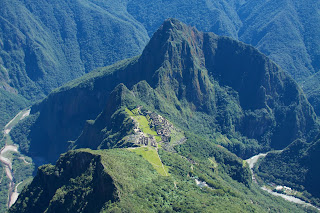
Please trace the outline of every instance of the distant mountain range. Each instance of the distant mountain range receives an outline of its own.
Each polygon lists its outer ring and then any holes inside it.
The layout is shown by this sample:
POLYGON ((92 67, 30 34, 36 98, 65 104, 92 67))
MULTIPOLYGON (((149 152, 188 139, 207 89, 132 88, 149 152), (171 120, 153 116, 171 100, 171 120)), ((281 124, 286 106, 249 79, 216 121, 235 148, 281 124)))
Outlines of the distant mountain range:
MULTIPOLYGON (((283 149, 297 139, 310 141, 318 134, 319 128, 316 114, 300 88, 290 76, 258 50, 251 46, 226 37, 220 37, 212 33, 204 33, 186 25, 175 19, 168 19, 157 30, 140 56, 119 62, 111 66, 98 69, 57 89, 41 102, 32 107, 30 116, 11 131, 12 140, 19 145, 22 152, 34 157, 41 157, 51 162, 55 161, 59 155, 71 149, 80 148, 101 149, 102 151, 83 150, 66 154, 58 161, 56 166, 48 165, 41 167, 33 182, 24 190, 11 210, 13 212, 55 212, 65 208, 70 212, 81 210, 86 211, 95 207, 94 212, 111 211, 115 208, 125 212, 129 202, 133 209, 138 209, 140 205, 147 205, 137 197, 150 197, 148 210, 152 211, 164 207, 166 202, 173 203, 167 208, 171 211, 191 209, 193 211, 220 210, 213 204, 206 204, 203 208, 186 204, 177 205, 177 201, 185 194, 178 184, 177 198, 171 200, 165 186, 176 179, 180 182, 196 181, 204 181, 210 188, 209 196, 224 194, 235 201, 227 204, 227 209, 260 209, 267 203, 275 208, 294 208, 280 205, 279 201, 257 201, 266 198, 260 193, 249 207, 240 207, 237 198, 253 199, 243 193, 254 193, 249 169, 246 163, 238 157, 247 158, 260 152, 275 149, 283 149), (133 169, 125 165, 115 163, 113 159, 117 159, 117 163, 130 161, 139 169, 148 168, 133 176, 145 179, 151 178, 148 183, 150 190, 145 189, 142 182, 135 183, 126 171, 133 169), (157 187, 164 195, 164 203, 160 202, 159 207, 153 195, 157 187), (130 151, 140 154, 145 161, 138 160, 134 157, 130 158, 130 151), (104 178, 108 179, 105 186, 99 189, 98 184, 104 178), (171 132, 166 140, 158 130, 171 132), (111 195, 105 200, 97 199, 101 193, 111 195), (227 184, 234 185, 237 192, 229 191, 227 184), (157 179, 159 175, 164 176, 172 175, 172 179, 157 179), (159 174, 149 174, 151 165, 159 174), (154 124, 159 118, 164 124, 154 124), (130 188, 120 187, 128 183, 130 188), (148 160, 150 164, 141 168, 148 160), (159 158, 158 165, 153 159, 159 158), (119 177, 128 178, 127 182, 119 177), (187 162, 188 168, 182 168, 187 162), (130 192, 131 185, 134 191, 130 192)), ((186 198, 186 203, 191 202, 190 198, 186 198)))
MULTIPOLYGON (((148 112, 163 116, 179 131, 174 133, 174 143, 164 145, 159 153, 171 168, 171 174, 181 181, 190 181, 189 177, 208 183, 212 189, 220 189, 232 197, 237 207, 229 202, 229 207, 259 211, 267 206, 276 211, 282 211, 284 206, 294 212, 302 210, 278 202, 274 203, 263 195, 246 197, 253 206, 246 207, 239 204, 248 186, 255 193, 247 168, 240 161, 257 153, 283 149, 283 152, 270 152, 259 164, 256 171, 263 180, 299 189, 310 202, 319 205, 318 162, 319 127, 317 115, 320 115, 320 12, 320 2, 315 0, 300 1, 296 0, 197 0, 150 1, 134 0, 111 1, 75 0, 68 1, 0 0, 0 129, 21 109, 32 106, 31 115, 11 131, 12 140, 20 145, 19 149, 27 155, 41 157, 50 162, 56 161, 62 153, 76 148, 117 149, 109 151, 95 152, 88 150, 72 151, 59 161, 65 163, 43 167, 32 185, 25 190, 24 197, 30 197, 30 204, 19 201, 17 206, 32 205, 43 200, 42 211, 57 211, 62 199, 71 200, 72 190, 82 190, 81 186, 73 185, 72 179, 85 173, 80 179, 92 186, 97 183, 88 177, 104 178, 109 177, 120 185, 111 186, 114 193, 131 194, 130 190, 121 191, 121 187, 126 181, 118 179, 128 168, 112 174, 100 168, 110 163, 110 169, 115 169, 116 165, 109 162, 113 155, 125 161, 129 151, 123 148, 135 146, 133 138, 136 123, 130 118, 142 108, 144 113, 148 112), (68 158, 90 155, 82 171, 74 171, 76 176, 66 173, 56 176, 56 172, 67 168, 68 158), (48 194, 31 197, 38 189, 49 190, 48 194), (57 185, 44 189, 51 178, 57 181, 57 185), (199 171, 194 173, 180 164, 196 167, 199 171), (73 189, 62 189, 70 178, 73 189), (214 166, 219 167, 219 174, 210 174, 214 166), (237 194, 229 189, 230 184, 235 185, 237 194), (95 176, 95 172, 104 173, 103 177, 95 176), (181 23, 178 19, 202 31, 181 23), (197 163, 207 166, 197 168, 197 163)), ((131 200, 132 208, 138 208, 133 200, 140 196, 149 196, 148 192, 118 201, 118 195, 99 202, 98 209, 125 209, 126 200, 131 200)), ((97 203, 85 204, 77 197, 77 204, 69 211, 77 211, 81 208, 90 208, 97 203)), ((158 187, 166 191, 165 182, 157 182, 158 174, 152 178, 152 192, 158 187)), ((96 198, 85 189, 83 196, 89 199, 96 198)), ((180 205, 168 209, 188 211, 180 205)), ((153 172, 148 171, 140 177, 148 178, 153 172)), ((171 194, 162 193, 170 204, 171 194)), ((206 211, 197 205, 191 211, 206 211)), ((133 157, 138 164, 150 165, 133 157)), ((25 211, 34 212, 31 207, 25 211)), ((131 179, 129 185, 135 185, 131 179)))
POLYGON ((4 95, 0 96, 7 105, 0 105, 2 111, 8 114, 0 125, 4 125, 19 109, 25 107, 23 98, 33 102, 43 98, 52 90, 66 82, 81 76, 98 67, 104 66, 125 58, 138 55, 144 47, 149 38, 143 26, 137 22, 127 13, 123 4, 109 3, 105 1, 100 2, 83 0, 79 1, 28 1, 13 1, 1 0, 0 17, 0 90, 3 95, 3 89, 12 94, 10 100, 4 95), (16 92, 21 96, 15 96, 16 92))
POLYGON ((320 65, 319 26, 319 2, 315 0, 302 1, 294 0, 269 1, 243 0, 235 0, 231 1, 219 0, 181 1, 175 0, 170 2, 157 0, 152 2, 137 0, 124 0, 117 3, 87 0, 50 2, 44 0, 40 1, 13 1, 1 0, 0 33, 0 78, 1 110, 2 126, 20 109, 27 105, 31 103, 44 97, 55 88, 98 67, 109 65, 121 59, 139 55, 151 36, 166 18, 174 17, 203 31, 211 31, 219 35, 226 35, 252 45, 271 58, 294 78, 302 86, 315 110, 319 113, 319 78, 317 73, 320 65))

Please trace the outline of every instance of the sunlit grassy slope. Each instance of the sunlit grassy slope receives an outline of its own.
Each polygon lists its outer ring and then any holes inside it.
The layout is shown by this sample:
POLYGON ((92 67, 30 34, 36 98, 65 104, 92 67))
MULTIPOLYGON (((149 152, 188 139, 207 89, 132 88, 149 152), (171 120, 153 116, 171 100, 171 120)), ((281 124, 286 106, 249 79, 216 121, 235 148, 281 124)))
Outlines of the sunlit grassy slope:
POLYGON ((140 155, 149 162, 160 175, 164 176, 168 176, 168 167, 167 167, 163 165, 159 156, 156 149, 151 147, 142 147, 140 148, 128 149, 133 152, 134 152, 139 155, 140 155))

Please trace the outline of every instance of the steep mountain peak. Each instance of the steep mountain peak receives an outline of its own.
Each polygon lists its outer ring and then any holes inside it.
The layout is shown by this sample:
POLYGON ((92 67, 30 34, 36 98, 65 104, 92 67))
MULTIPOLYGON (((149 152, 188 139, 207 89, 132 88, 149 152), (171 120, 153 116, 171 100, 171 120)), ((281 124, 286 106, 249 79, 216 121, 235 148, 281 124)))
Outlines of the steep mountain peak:
MULTIPOLYGON (((78 138, 86 124, 86 120, 96 119, 96 125, 100 127, 110 126, 108 119, 120 106, 133 104, 147 106, 192 131, 199 132, 211 139, 216 131, 236 138, 244 144, 259 144, 259 148, 253 145, 243 148, 230 143, 223 144, 241 156, 249 156, 256 152, 273 148, 282 149, 297 138, 312 138, 318 128, 314 111, 295 82, 273 62, 253 47, 226 37, 220 37, 212 33, 203 33, 174 19, 168 19, 161 26, 147 45, 141 56, 98 70, 59 90, 48 97, 38 109, 34 108, 31 113, 41 112, 26 141, 31 140, 30 150, 36 153, 44 153, 43 149, 38 149, 43 143, 41 138, 46 138, 47 142, 57 148, 55 153, 48 149, 52 156, 57 156, 61 151, 60 147, 66 147, 66 141, 74 140, 78 138)), ((84 140, 82 144, 85 148, 88 144, 84 140)))
POLYGON ((139 64, 140 76, 142 72, 145 81, 146 80, 151 87, 155 88, 159 87, 165 90, 173 90, 178 99, 185 99, 194 102, 198 109, 202 108, 204 97, 211 89, 208 88, 209 82, 207 71, 205 67, 205 59, 203 50, 204 34, 193 27, 188 26, 181 22, 175 19, 167 19, 160 27, 153 36, 143 52, 139 60, 139 64))
POLYGON ((183 23, 178 20, 173 18, 168 18, 170 19, 166 19, 163 23, 154 34, 151 40, 155 39, 159 37, 162 37, 167 39, 171 37, 172 38, 171 36, 174 36, 174 38, 178 38, 176 37, 179 33, 180 35, 181 36, 186 36, 186 37, 190 36, 190 35, 192 31, 195 32, 200 33, 196 28, 189 26, 183 23), (168 36, 163 36, 166 35, 168 36))
POLYGON ((195 57, 199 59, 203 57, 202 47, 203 41, 203 33, 199 31, 193 27, 188 26, 181 22, 175 19, 168 19, 164 21, 164 22, 154 34, 150 41, 146 47, 142 54, 141 60, 144 64, 148 62, 153 65, 153 70, 158 70, 162 66, 171 67, 174 71, 183 70, 185 67, 183 62, 184 56, 195 57))

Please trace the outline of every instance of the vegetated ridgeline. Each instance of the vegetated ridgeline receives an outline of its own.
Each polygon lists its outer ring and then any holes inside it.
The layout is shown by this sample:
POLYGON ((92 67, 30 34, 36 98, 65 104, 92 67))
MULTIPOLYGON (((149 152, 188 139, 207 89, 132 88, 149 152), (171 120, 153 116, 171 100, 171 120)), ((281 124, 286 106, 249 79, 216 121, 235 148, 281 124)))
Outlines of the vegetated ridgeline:
MULTIPOLYGON (((31 115, 12 132, 13 140, 20 145, 25 153, 46 158, 52 162, 70 147, 113 148, 125 146, 125 143, 118 143, 131 125, 123 111, 123 107, 136 107, 141 105, 150 110, 163 115, 183 130, 192 133, 219 144, 241 157, 246 158, 258 153, 272 149, 282 149, 299 137, 308 140, 314 137, 319 129, 313 109, 296 83, 276 65, 253 47, 225 37, 220 37, 212 33, 203 33, 174 19, 167 19, 151 39, 141 56, 126 60, 105 68, 99 69, 56 90, 40 103, 32 107, 31 115)), ((229 173, 235 178, 242 179, 235 174, 229 173)))
POLYGON ((213 32, 219 35, 229 36, 233 38, 254 46, 273 60, 284 70, 288 72, 303 88, 309 100, 315 109, 316 113, 320 113, 319 89, 320 49, 320 14, 319 16, 320 2, 317 0, 308 0, 304 1, 296 0, 286 1, 280 0, 268 0, 270 1, 256 0, 237 1, 223 0, 197 1, 197 5, 192 1, 171 0, 170 3, 157 0, 151 2, 142 0, 133 0, 128 2, 128 12, 146 28, 150 36, 154 33, 163 20, 169 17, 174 17, 192 26, 196 26, 200 30, 207 32, 213 32))
POLYGON ((0 45, 1 49, 0 58, 0 128, 6 124, 13 116, 28 105, 26 99, 34 101, 42 98, 54 88, 69 80, 76 78, 94 69, 137 54, 142 50, 149 38, 166 18, 175 17, 204 31, 212 31, 219 35, 226 35, 253 45, 272 59, 300 83, 315 109, 316 113, 320 112, 319 89, 319 55, 320 49, 319 40, 319 13, 320 3, 316 0, 307 0, 302 2, 297 0, 279 2, 278 0, 262 1, 251 0, 245 1, 230 1, 222 0, 200 1, 195 4, 191 1, 174 0, 169 2, 136 0, 124 1, 118 4, 107 1, 98 2, 86 1, 61 1, 53 2, 43 1, 31 1, 3 0, 0 10, 0 45))
POLYGON ((142 25, 126 12, 124 4, 117 4, 113 2, 71 1, 64 0, 53 2, 44 0, 34 1, 2 0, 0 11, 0 101, 0 129, 16 114, 25 107, 29 101, 34 102, 43 98, 55 88, 96 68, 110 64, 122 59, 139 54, 149 39, 146 31, 142 25))
MULTIPOLYGON (((51 94, 42 102, 32 107, 30 119, 34 120, 27 129, 31 131, 18 140, 24 152, 42 156, 52 161, 56 160, 60 153, 65 152, 69 146, 68 141, 77 139, 85 126, 86 120, 94 119, 103 111, 102 115, 96 120, 106 120, 126 99, 133 100, 139 99, 142 103, 163 113, 183 127, 209 137, 218 137, 221 144, 240 156, 245 158, 257 153, 271 148, 280 149, 285 147, 291 142, 298 138, 312 138, 316 133, 318 126, 316 122, 316 115, 301 90, 291 78, 270 60, 252 47, 225 37, 219 37, 211 33, 202 33, 173 19, 168 19, 154 35, 140 57, 124 61, 112 66, 95 71, 62 87, 51 94), (218 135, 228 134, 228 141, 218 135), (209 119, 199 119, 205 116, 209 119), (120 82, 124 83, 116 87, 120 82)), ((12 135, 14 140, 24 134, 17 129, 12 135)), ((99 128, 103 128, 103 121, 99 128)))
MULTIPOLYGON (((239 158, 222 148, 217 147, 212 142, 205 147, 210 150, 215 149, 215 153, 210 158, 215 165, 213 168, 206 157, 193 158, 192 163, 184 157, 176 153, 167 152, 162 150, 160 154, 164 164, 170 166, 170 176, 161 176, 148 161, 137 154, 126 149, 96 150, 83 149, 69 152, 61 156, 55 166, 45 165, 39 168, 38 173, 31 184, 23 190, 16 203, 10 208, 9 212, 66 212, 139 212, 143 211, 150 212, 156 211, 183 212, 189 211, 194 212, 248 212, 252 211, 263 212, 267 209, 274 211, 281 211, 304 212, 306 209, 289 204, 281 199, 267 197, 254 187, 248 188, 241 183, 231 179, 226 173, 227 171, 234 175, 242 175, 247 168, 239 158), (208 183, 202 186, 197 186, 195 180, 208 183), (246 194, 242 191, 246 188, 246 194)), ((189 141, 184 152, 190 148, 195 141, 189 141)), ((189 158, 192 153, 187 151, 189 158)), ((247 180, 251 179, 249 174, 247 180)))
POLYGON ((122 2, 118 4, 107 1, 98 2, 76 1, 67 1, 63 0, 55 2, 41 1, 31 1, 3 0, 0 10, 0 45, 1 49, 0 58, 0 98, 7 106, 0 105, 0 125, 3 118, 3 126, 17 113, 25 107, 25 98, 33 100, 41 98, 62 83, 80 76, 99 66, 110 64, 118 60, 135 55, 142 50, 149 38, 166 18, 175 17, 204 31, 212 31, 219 35, 226 35, 253 45, 276 62, 302 85, 314 107, 319 113, 319 73, 319 34, 319 13, 320 3, 316 0, 307 0, 302 2, 297 0, 279 2, 278 0, 262 1, 251 0, 245 1, 230 1, 222 0, 200 1, 195 4, 191 1, 173 0, 169 2, 165 2, 158 0, 150 2, 142 0, 131 0, 122 2))

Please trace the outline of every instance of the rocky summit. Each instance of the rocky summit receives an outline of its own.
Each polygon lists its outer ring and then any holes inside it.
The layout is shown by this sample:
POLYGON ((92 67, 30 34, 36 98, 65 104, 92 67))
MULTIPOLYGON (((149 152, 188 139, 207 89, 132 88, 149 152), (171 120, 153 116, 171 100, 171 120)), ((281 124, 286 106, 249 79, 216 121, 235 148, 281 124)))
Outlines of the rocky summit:
POLYGON ((56 212, 63 209, 69 212, 124 212, 128 211, 137 212, 145 211, 218 212, 223 210, 228 212, 251 211, 263 212, 267 209, 274 211, 290 210, 295 212, 304 211, 303 207, 291 206, 283 200, 266 196, 252 181, 248 164, 243 160, 261 152, 285 148, 296 140, 311 141, 317 136, 319 129, 315 112, 296 82, 266 56, 253 47, 233 39, 199 31, 175 19, 167 19, 154 34, 140 56, 122 61, 110 66, 98 69, 55 90, 45 99, 32 107, 30 116, 17 125, 12 131, 11 136, 25 154, 34 157, 40 157, 50 162, 56 161, 61 153, 68 152, 62 155, 55 166, 47 165, 39 168, 38 173, 31 184, 23 191, 16 203, 9 211, 14 212, 56 212), (91 148, 75 151, 69 151, 77 148, 91 148))

